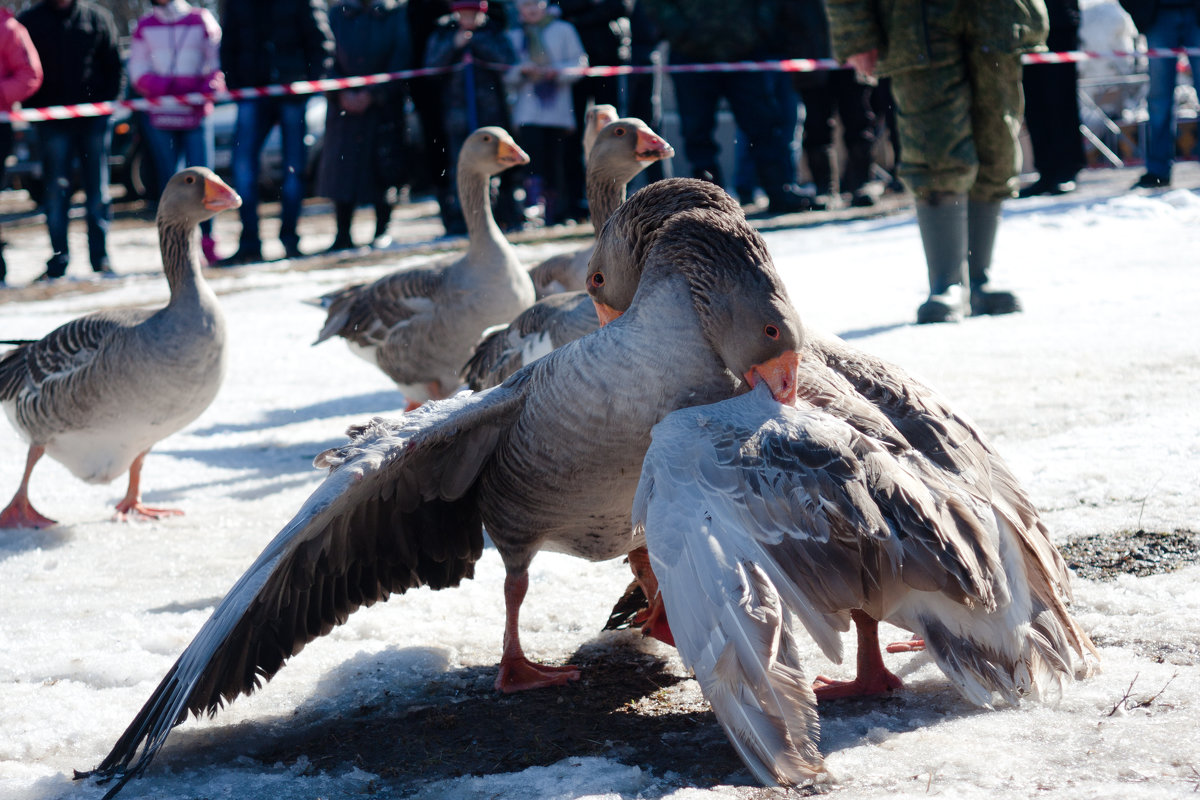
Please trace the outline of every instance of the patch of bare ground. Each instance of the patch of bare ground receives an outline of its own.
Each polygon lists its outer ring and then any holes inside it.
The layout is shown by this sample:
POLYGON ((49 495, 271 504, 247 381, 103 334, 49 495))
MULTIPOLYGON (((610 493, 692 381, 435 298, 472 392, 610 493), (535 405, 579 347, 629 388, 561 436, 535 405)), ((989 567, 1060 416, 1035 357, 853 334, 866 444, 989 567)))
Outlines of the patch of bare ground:
POLYGON ((491 689, 495 667, 466 668, 429 687, 430 696, 418 703, 402 702, 361 706, 355 715, 322 723, 319 729, 308 729, 254 754, 267 763, 308 761, 312 770, 336 771, 353 766, 379 776, 388 794, 403 796, 432 781, 472 774, 487 774, 553 764, 569 757, 606 757, 662 775, 670 772, 687 775, 692 786, 734 785, 746 800, 799 796, 759 786, 737 757, 694 681, 678 672, 678 665, 631 645, 581 649, 570 661, 582 668, 582 679, 568 686, 503 695, 491 689))
POLYGON ((1081 577, 1092 580, 1111 580, 1124 573, 1140 577, 1169 572, 1200 561, 1200 534, 1185 530, 1163 533, 1139 530, 1135 532, 1124 532, 1075 538, 1058 547, 1067 565, 1081 577))

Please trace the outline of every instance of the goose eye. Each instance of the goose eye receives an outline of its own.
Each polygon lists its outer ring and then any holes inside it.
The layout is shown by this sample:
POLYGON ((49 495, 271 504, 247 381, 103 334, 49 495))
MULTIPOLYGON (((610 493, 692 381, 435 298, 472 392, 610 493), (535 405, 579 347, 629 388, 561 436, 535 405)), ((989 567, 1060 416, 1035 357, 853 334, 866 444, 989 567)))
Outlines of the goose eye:
POLYGON ((189 175, 185 177, 185 183, 191 184, 195 183, 195 177, 190 175, 189 175))
POLYGON ((769 324, 764 327, 764 334, 769 338, 773 340, 778 340, 780 336, 780 331, 778 327, 771 324, 769 324))
POLYGON ((592 275, 589 279, 589 285, 593 288, 599 288, 603 286, 605 282, 604 274, 597 272, 592 275))
POLYGON ((491 142, 493 138, 489 135, 484 135, 483 137, 483 141, 487 142, 491 142))
POLYGON ((613 135, 618 137, 623 136, 627 133, 626 129, 622 127, 617 127, 619 128, 614 129, 613 135))

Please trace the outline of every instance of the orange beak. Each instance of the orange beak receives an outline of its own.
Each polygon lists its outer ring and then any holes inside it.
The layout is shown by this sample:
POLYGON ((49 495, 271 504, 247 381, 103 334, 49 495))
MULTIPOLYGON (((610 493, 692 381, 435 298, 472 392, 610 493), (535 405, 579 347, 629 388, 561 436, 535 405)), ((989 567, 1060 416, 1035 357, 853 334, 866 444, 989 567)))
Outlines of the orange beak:
POLYGON ((203 204, 207 210, 218 212, 223 210, 237 208, 242 205, 242 199, 232 188, 219 179, 208 177, 205 181, 203 204))
POLYGON ((619 311, 608 305, 597 301, 593 297, 593 302, 601 327, 611 322, 620 316, 623 312, 619 311))
POLYGON ((753 366, 744 376, 751 388, 765 381, 775 400, 785 405, 795 406, 797 399, 797 378, 800 356, 794 351, 786 351, 780 355, 761 364, 753 366))
POLYGON ((530 163, 530 157, 517 145, 513 142, 503 140, 499 142, 497 155, 498 161, 508 167, 518 166, 530 163))
POLYGON ((637 136, 637 143, 635 151, 635 157, 637 161, 644 161, 651 162, 673 157, 674 149, 663 139, 651 133, 639 130, 637 136))

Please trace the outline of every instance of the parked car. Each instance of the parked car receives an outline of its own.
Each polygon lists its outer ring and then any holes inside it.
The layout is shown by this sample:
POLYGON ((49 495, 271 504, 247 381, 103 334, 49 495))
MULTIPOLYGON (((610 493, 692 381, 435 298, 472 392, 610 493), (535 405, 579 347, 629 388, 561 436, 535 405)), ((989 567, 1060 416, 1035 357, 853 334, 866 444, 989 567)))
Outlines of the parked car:
MULTIPOLYGON (((112 149, 110 155, 110 183, 124 187, 125 199, 153 198, 158 186, 154 165, 142 130, 149 124, 145 114, 120 107, 114 113, 112 149)), ((36 123, 13 121, 14 147, 9 159, 4 188, 26 189, 35 203, 41 205, 45 195, 36 123)), ((323 95, 315 95, 308 104, 306 115, 307 129, 307 160, 304 174, 306 194, 313 189, 324 137, 326 101, 323 95)), ((236 121, 236 105, 228 103, 217 106, 213 114, 215 148, 214 169, 228 181, 231 177, 232 150, 236 121)), ((268 136, 261 153, 260 190, 268 197, 277 195, 282 178, 282 156, 280 131, 276 127, 268 136)))
MULTIPOLYGON (((146 122, 143 114, 122 107, 113 113, 113 135, 109 163, 111 184, 124 187, 126 198, 140 199, 155 191, 156 184, 152 161, 142 133, 142 127, 146 122)), ((13 151, 8 160, 4 188, 26 189, 35 203, 42 204, 45 194, 36 124, 18 120, 12 123, 14 138, 13 151)), ((81 182, 75 177, 73 183, 77 188, 81 182)))

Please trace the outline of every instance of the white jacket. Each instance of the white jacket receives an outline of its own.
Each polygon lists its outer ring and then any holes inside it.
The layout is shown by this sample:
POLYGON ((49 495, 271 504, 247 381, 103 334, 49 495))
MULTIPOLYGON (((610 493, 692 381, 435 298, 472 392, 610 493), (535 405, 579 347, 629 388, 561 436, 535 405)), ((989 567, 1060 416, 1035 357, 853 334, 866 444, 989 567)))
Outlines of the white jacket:
MULTIPOLYGON (((532 125, 575 129, 575 119, 570 86, 582 76, 559 74, 550 93, 543 91, 548 97, 540 97, 535 90, 534 82, 527 79, 520 73, 520 66, 533 64, 526 43, 524 30, 520 27, 507 31, 521 62, 506 73, 505 80, 513 97, 513 126, 532 125)), ((544 28, 542 38, 549 60, 548 66, 559 70, 569 67, 587 67, 587 57, 574 26, 562 20, 553 20, 544 28)))

